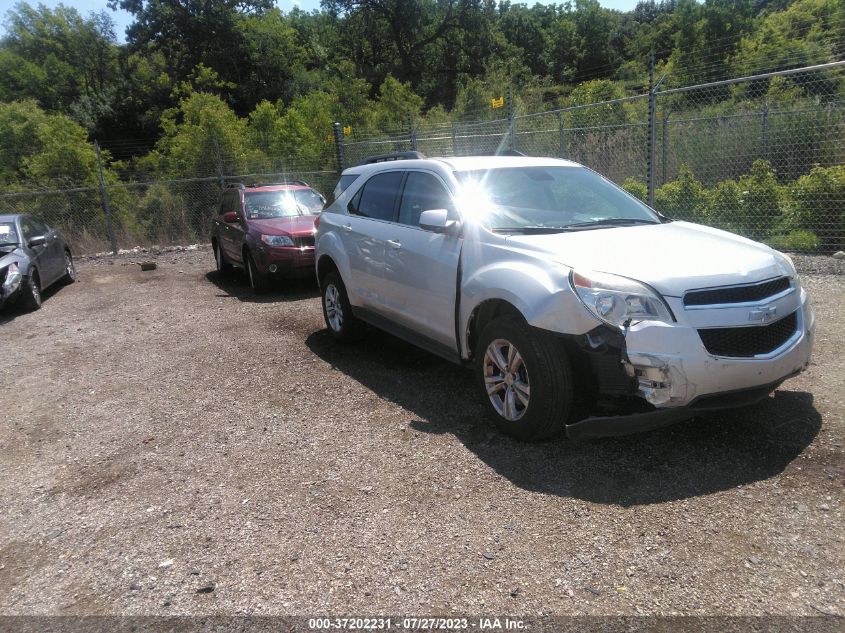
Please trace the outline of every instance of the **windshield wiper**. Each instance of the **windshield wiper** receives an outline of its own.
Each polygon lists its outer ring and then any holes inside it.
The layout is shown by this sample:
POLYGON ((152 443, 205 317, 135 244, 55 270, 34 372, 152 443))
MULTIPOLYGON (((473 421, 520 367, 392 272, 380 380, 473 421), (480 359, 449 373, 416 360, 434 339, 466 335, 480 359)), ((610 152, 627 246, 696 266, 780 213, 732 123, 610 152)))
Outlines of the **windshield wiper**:
POLYGON ((0 243, 0 248, 5 247, 12 246, 16 246, 20 245, 18 243, 8 242, 6 243, 0 243))
POLYGON ((637 218, 609 218, 605 219, 567 225, 566 228, 594 227, 605 226, 626 226, 640 224, 657 224, 660 222, 637 218))
POLYGON ((501 227, 493 228, 492 231, 498 233, 541 234, 563 232, 569 230, 569 226, 527 226, 525 227, 501 227))

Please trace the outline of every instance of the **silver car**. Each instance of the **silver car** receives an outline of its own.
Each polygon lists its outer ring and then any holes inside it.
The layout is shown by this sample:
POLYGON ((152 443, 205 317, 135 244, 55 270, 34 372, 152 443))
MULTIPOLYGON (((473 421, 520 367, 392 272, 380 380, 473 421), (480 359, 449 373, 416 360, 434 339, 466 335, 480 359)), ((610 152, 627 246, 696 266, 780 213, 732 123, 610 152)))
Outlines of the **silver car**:
POLYGON ((0 308, 7 302, 17 301, 27 310, 36 310, 41 307, 43 290, 56 282, 71 283, 76 280, 76 272, 70 248, 58 231, 33 216, 25 214, 0 215, 0 308))
POLYGON ((316 246, 317 270, 327 328, 337 340, 359 338, 364 323, 380 328, 454 362, 473 366, 480 395, 498 428, 513 436, 528 440, 548 437, 564 430, 571 437, 619 435, 653 428, 695 416, 696 412, 753 404, 809 365, 815 317, 790 258, 766 246, 718 229, 665 218, 592 170, 571 162, 545 158, 499 156, 396 160, 384 156, 343 172, 334 200, 319 219, 316 246))

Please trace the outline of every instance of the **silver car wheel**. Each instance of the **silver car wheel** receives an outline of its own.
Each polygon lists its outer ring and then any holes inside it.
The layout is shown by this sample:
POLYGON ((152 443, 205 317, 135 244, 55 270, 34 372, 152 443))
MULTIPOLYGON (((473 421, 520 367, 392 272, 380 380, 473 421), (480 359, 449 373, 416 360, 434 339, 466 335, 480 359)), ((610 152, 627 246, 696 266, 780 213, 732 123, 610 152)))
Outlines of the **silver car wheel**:
POLYGON ((42 302, 41 294, 38 281, 33 274, 31 274, 28 281, 29 286, 33 301, 36 306, 40 306, 42 302))
POLYGON ((332 330, 336 332, 340 332, 343 322, 343 313, 340 301, 340 294, 337 288, 334 284, 329 284, 326 288, 324 295, 325 308, 327 321, 332 330))
POLYGON ((485 386, 492 405, 498 414, 509 421, 517 421, 524 415, 528 408, 530 395, 530 383, 528 373, 522 357, 514 345, 505 339, 495 339, 488 346, 483 357, 483 371, 485 386))
POLYGON ((72 260, 71 256, 67 253, 65 253, 66 275, 68 280, 72 282, 75 281, 76 277, 75 267, 72 260))

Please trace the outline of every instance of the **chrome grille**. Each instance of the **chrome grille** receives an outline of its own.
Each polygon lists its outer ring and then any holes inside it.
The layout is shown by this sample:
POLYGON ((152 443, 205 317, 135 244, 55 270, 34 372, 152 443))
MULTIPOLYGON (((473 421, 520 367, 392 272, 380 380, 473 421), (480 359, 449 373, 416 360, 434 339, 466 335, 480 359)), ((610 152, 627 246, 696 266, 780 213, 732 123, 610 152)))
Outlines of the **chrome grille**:
POLYGON ((690 291, 684 295, 684 306, 703 306, 707 305, 741 303, 760 301, 785 291, 790 288, 790 277, 782 277, 765 281, 760 283, 690 291))

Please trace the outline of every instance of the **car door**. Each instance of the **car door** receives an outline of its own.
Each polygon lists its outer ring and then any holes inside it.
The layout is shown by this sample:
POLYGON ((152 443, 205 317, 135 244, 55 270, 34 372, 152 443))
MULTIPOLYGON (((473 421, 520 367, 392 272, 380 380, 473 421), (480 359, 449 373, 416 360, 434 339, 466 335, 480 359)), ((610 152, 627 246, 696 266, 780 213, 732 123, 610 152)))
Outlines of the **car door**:
POLYGON ((384 298, 383 294, 385 242, 392 234, 397 201, 403 175, 400 170, 379 173, 369 178, 350 201, 347 207, 348 215, 341 220, 341 235, 345 250, 349 258, 350 279, 344 280, 354 300, 361 306, 384 314, 384 298))
POLYGON ((456 213, 452 197, 445 183, 435 173, 419 170, 408 170, 398 206, 397 223, 391 224, 385 250, 384 283, 385 306, 391 320, 450 348, 455 349, 455 309, 458 266, 463 240, 459 235, 437 233, 420 228, 419 219, 422 211, 447 208, 451 213, 456 213))
POLYGON ((229 261, 240 261, 240 255, 239 248, 236 248, 234 244, 235 236, 240 234, 236 231, 233 231, 233 226, 237 223, 228 223, 223 220, 226 213, 238 210, 238 191, 229 190, 224 192, 221 203, 220 212, 217 220, 219 242, 224 254, 229 261))
POLYGON ((37 218, 31 218, 36 227, 36 231, 40 231, 45 237, 47 241, 48 259, 49 257, 51 272, 51 283, 57 280, 65 274, 65 260, 64 243, 58 232, 37 218))
POLYGON ((29 250, 31 254, 32 260, 39 272, 41 285, 44 289, 56 279, 56 265, 51 254, 49 241, 44 233, 44 226, 29 215, 20 217, 20 225, 22 240, 29 250), (29 244, 34 237, 45 236, 45 243, 40 245, 29 246, 29 244))

